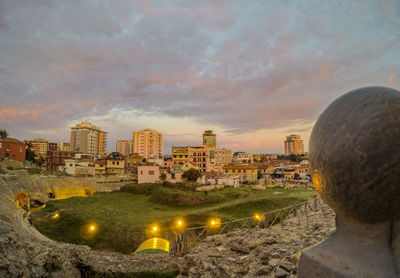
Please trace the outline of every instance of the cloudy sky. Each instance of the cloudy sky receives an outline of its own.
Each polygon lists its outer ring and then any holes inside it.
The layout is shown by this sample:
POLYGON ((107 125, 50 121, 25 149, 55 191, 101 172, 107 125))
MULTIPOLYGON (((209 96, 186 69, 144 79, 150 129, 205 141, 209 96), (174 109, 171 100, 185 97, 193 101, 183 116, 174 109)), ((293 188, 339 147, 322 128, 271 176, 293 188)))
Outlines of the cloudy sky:
POLYGON ((12 137, 23 139, 42 137, 52 141, 69 141, 70 131, 69 127, 86 119, 109 132, 109 150, 115 150, 115 140, 132 138, 132 131, 147 128, 155 129, 163 133, 165 153, 170 153, 170 145, 200 144, 202 131, 212 128, 217 134, 218 145, 251 152, 283 152, 283 138, 290 133, 300 134, 304 138, 306 148, 312 127, 318 116, 332 100, 350 90, 363 86, 378 85, 400 89, 400 1, 282 1, 188 1, 118 1, 60 1, 0 0, 0 128, 6 128, 12 137))

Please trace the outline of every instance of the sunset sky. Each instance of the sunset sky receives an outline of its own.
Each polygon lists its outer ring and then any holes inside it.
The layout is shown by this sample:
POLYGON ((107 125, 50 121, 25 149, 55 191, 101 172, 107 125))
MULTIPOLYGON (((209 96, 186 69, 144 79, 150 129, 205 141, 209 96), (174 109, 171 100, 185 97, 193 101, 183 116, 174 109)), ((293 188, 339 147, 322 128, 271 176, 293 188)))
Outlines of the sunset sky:
POLYGON ((164 153, 171 153, 171 145, 201 144, 201 133, 208 128, 216 132, 218 146, 257 153, 283 152, 283 141, 286 135, 293 133, 302 135, 307 148, 312 127, 318 116, 332 100, 352 89, 371 85, 388 86, 400 90, 400 1, 219 1, 117 1, 4 1, 0 0, 0 128, 5 128, 11 136, 21 140, 40 137, 56 142, 70 140, 70 127, 86 119, 109 133, 108 151, 114 151, 116 139, 132 139, 132 131, 147 128, 156 129, 164 134, 164 153))

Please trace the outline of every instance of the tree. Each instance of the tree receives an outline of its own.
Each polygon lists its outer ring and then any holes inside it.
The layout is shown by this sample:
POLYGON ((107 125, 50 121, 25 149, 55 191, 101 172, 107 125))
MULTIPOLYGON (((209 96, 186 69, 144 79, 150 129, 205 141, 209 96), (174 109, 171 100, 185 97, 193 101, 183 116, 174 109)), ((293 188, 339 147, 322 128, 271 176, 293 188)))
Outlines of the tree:
POLYGON ((2 139, 8 137, 8 132, 4 129, 0 129, 0 139, 2 139))
POLYGON ((34 151, 33 150, 33 145, 30 143, 27 144, 26 153, 26 160, 33 162, 37 161, 36 160, 36 155, 34 151))
POLYGON ((185 178, 190 181, 196 181, 201 175, 200 171, 196 169, 192 168, 190 168, 190 169, 184 172, 182 176, 184 178, 185 178))
POLYGON ((168 178, 167 177, 165 173, 162 173, 160 176, 160 180, 163 181, 164 181, 168 178))

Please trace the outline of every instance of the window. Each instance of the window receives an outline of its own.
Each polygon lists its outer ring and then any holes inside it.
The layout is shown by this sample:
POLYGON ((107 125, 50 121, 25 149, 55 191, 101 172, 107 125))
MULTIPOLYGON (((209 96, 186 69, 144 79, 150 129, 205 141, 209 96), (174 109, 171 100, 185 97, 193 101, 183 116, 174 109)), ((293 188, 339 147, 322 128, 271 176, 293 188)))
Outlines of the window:
POLYGON ((154 175, 154 170, 150 170, 149 173, 149 175, 154 175))
POLYGON ((19 152, 22 152, 22 147, 19 147, 19 152))
POLYGON ((8 144, 6 147, 6 151, 10 151, 10 146, 8 144))
POLYGON ((117 161, 117 165, 119 165, 119 161, 117 161))
POLYGON ((74 165, 72 164, 68 165, 71 167, 74 165))
POLYGON ((143 171, 141 169, 140 174, 143 175, 143 171))
POLYGON ((0 148, 2 148, 2 142, 0 142, 0 148))
POLYGON ((115 161, 112 161, 112 165, 115 165, 115 161))

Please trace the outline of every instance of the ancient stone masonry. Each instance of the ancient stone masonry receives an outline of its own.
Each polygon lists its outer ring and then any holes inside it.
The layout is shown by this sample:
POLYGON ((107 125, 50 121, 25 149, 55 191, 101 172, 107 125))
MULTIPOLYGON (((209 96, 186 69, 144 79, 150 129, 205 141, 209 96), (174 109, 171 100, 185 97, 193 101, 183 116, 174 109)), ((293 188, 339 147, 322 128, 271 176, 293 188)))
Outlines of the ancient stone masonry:
POLYGON ((310 160, 314 184, 321 197, 335 210, 337 217, 337 230, 330 238, 319 245, 302 251, 299 263, 299 277, 399 277, 400 263, 400 231, 399 227, 400 213, 400 168, 398 164, 400 160, 400 92, 389 88, 379 87, 369 87, 352 91, 334 101, 320 116, 312 132, 310 140, 310 160))

